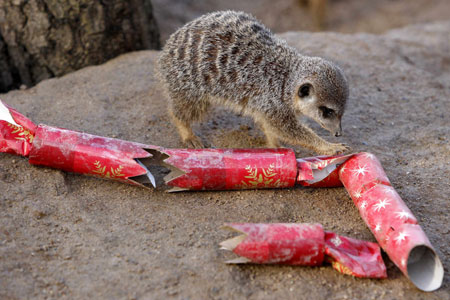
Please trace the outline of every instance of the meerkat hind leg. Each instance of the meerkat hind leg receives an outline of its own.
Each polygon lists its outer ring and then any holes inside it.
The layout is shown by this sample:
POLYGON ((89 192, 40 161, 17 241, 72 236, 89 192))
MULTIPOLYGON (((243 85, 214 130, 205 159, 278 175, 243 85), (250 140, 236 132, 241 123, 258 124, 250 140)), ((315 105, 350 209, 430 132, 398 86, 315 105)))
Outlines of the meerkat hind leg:
POLYGON ((181 137, 183 143, 186 147, 191 148, 204 148, 204 146, 199 137, 194 134, 191 127, 191 124, 183 121, 173 116, 174 122, 176 126, 181 137))
POLYGON ((205 99, 195 99, 192 101, 186 100, 186 98, 180 97, 172 97, 172 101, 169 107, 169 112, 177 128, 183 142, 186 147, 191 148, 204 148, 204 145, 198 136, 195 135, 192 129, 191 124, 195 121, 201 120, 206 113, 209 107, 209 102, 205 99))

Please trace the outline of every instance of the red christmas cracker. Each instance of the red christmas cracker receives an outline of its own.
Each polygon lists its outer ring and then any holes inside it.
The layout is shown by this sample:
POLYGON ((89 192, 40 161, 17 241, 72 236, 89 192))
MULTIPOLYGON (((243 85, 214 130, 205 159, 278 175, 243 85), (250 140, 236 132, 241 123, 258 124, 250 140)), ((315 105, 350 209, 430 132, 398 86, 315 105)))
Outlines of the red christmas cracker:
POLYGON ((148 173, 145 167, 141 166, 135 159, 148 157, 151 155, 143 149, 150 147, 145 145, 114 139, 94 136, 92 135, 44 125, 39 125, 36 130, 33 144, 29 156, 29 162, 35 165, 39 165, 61 169, 70 172, 85 174, 117 180, 132 184, 149 183, 154 180, 151 174, 147 178, 150 182, 146 181, 142 182, 139 176, 144 176, 148 173))
POLYGON ((301 224, 297 223, 281 224, 262 224, 240 223, 230 223, 226 228, 239 232, 241 235, 225 241, 220 244, 223 249, 231 251, 240 256, 238 258, 226 262, 229 263, 284 264, 288 265, 319 266, 326 262, 330 263, 339 272, 357 277, 386 278, 386 269, 381 256, 379 246, 375 243, 343 237, 331 232, 325 232, 320 224, 301 224))
POLYGON ((297 168, 297 164, 294 151, 291 149, 282 148, 278 149, 166 149, 162 150, 169 157, 163 161, 167 165, 174 166, 185 174, 172 179, 167 177, 166 184, 174 187, 173 191, 186 190, 221 190, 240 189, 273 188, 293 187, 296 182, 297 168))
POLYGON ((417 287, 425 291, 431 291, 440 287, 443 279, 443 267, 435 251, 411 212, 391 185, 378 160, 371 153, 361 153, 349 155, 324 156, 296 159, 292 149, 168 149, 152 145, 147 145, 109 138, 43 125, 36 126, 33 122, 0 101, 0 152, 4 152, 29 157, 30 163, 124 182, 148 187, 155 186, 155 179, 150 170, 155 166, 167 167, 171 172, 164 178, 166 185, 172 187, 171 191, 194 190, 218 190, 292 187, 298 185, 313 187, 334 187, 344 185, 359 210, 362 217, 375 236, 380 245, 399 268, 417 287))

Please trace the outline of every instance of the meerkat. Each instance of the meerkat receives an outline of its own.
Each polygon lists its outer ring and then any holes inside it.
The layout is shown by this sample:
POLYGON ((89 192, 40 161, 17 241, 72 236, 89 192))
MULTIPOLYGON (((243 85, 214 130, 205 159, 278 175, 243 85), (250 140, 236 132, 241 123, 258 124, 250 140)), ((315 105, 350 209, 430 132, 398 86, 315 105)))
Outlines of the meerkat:
POLYGON ((341 136, 341 122, 348 96, 348 86, 346 78, 340 68, 325 59, 301 55, 283 40, 278 38, 255 18, 247 13, 230 11, 225 11, 207 14, 186 24, 169 37, 158 60, 158 67, 162 83, 169 98, 169 112, 186 147, 203 148, 202 142, 193 132, 191 126, 193 122, 202 120, 211 105, 222 105, 244 115, 251 116, 265 133, 268 147, 280 147, 280 141, 293 145, 298 145, 314 151, 319 154, 328 155, 345 152, 349 149, 345 144, 328 142, 320 137, 312 130, 297 119, 302 115, 309 117, 336 136, 341 136))

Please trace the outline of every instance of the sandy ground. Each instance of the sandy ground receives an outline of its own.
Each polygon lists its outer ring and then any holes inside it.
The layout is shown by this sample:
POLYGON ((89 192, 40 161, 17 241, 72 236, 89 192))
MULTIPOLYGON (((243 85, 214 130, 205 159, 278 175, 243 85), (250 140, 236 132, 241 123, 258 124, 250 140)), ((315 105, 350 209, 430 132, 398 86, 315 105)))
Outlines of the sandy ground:
MULTIPOLYGON (((450 266, 449 205, 450 191, 449 144, 450 54, 448 42, 450 22, 405 28, 379 36, 369 34, 289 33, 282 36, 304 53, 328 57, 342 66, 350 80, 351 94, 347 111, 343 120, 344 136, 338 140, 349 143, 355 152, 370 151, 378 156, 394 186, 415 215, 441 258, 447 274, 442 287, 434 293, 421 292, 385 257, 389 278, 385 280, 358 279, 337 273, 330 266, 316 267, 261 266, 255 265, 231 266, 222 263, 233 256, 220 250, 218 243, 233 235, 218 228, 226 222, 319 222, 328 230, 352 237, 374 241, 374 237, 366 226, 343 188, 325 189, 298 188, 277 190, 166 193, 160 190, 148 190, 119 183, 29 165, 26 158, 0 153, 0 299, 11 299, 307 299, 450 299, 450 283, 448 272, 450 266)), ((170 147, 181 147, 179 138, 166 113, 166 100, 162 95, 153 70, 158 52, 142 51, 121 56, 101 66, 89 67, 58 79, 47 80, 28 90, 11 92, 0 97, 36 122, 112 137, 170 147)), ((202 138, 217 147, 256 147, 262 145, 262 134, 251 120, 218 109, 211 113, 210 118, 195 129, 202 138)), ((299 157, 314 154, 297 148, 299 157)), ((313 126, 320 134, 330 140, 337 140, 313 126)))

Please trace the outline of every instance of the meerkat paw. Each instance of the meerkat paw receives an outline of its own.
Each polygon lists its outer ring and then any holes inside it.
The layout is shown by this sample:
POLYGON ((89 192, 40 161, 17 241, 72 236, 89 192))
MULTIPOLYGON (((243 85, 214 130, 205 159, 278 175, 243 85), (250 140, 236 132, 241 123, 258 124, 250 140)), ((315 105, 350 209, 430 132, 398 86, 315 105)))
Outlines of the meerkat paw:
POLYGON ((345 153, 343 152, 348 152, 351 148, 347 145, 343 143, 330 143, 328 148, 326 149, 322 149, 319 151, 318 152, 322 155, 335 155, 345 153))
POLYGON ((202 148, 206 147, 204 145, 199 138, 195 136, 191 136, 191 137, 184 139, 184 141, 183 142, 186 147, 191 148, 202 148))

